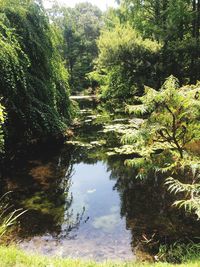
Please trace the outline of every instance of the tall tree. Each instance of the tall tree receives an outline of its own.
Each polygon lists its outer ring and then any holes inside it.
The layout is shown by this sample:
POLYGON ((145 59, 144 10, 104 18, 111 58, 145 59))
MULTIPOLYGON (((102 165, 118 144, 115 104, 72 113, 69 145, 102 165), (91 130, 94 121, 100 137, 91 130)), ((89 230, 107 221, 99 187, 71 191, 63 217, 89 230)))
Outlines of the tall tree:
POLYGON ((199 26, 200 14, 200 5, 199 0, 165 0, 161 1, 155 0, 121 0, 121 11, 120 16, 122 16, 136 29, 144 36, 158 41, 163 44, 163 48, 161 52, 161 56, 162 60, 159 62, 162 64, 160 76, 160 85, 164 80, 165 78, 172 74, 179 78, 181 83, 185 83, 189 82, 194 83, 200 79, 200 74, 198 70, 200 66, 199 26))
POLYGON ((62 30, 64 41, 62 48, 70 76, 70 84, 74 91, 79 91, 90 86, 86 76, 90 72, 91 72, 94 66, 94 59, 98 56, 98 51, 96 41, 100 34, 100 29, 102 25, 102 13, 99 8, 87 2, 78 4, 73 8, 68 8, 55 6, 50 10, 51 18, 53 14, 57 14, 53 16, 53 20, 62 30))

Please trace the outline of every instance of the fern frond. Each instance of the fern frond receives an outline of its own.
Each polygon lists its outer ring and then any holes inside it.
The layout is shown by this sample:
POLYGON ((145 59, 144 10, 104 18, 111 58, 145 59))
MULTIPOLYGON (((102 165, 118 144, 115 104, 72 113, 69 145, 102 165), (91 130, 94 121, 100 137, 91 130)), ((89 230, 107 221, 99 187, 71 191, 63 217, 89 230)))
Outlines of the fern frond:
POLYGON ((126 112, 130 113, 128 114, 142 115, 146 113, 147 113, 148 109, 148 106, 144 104, 139 104, 141 105, 127 105, 126 110, 126 112))
POLYGON ((200 191, 200 184, 186 184, 182 183, 178 180, 173 178, 174 177, 170 177, 166 179, 165 185, 167 185, 170 192, 175 194, 183 192, 190 193, 199 193, 200 191))
POLYGON ((199 220, 200 218, 200 198, 195 197, 197 198, 193 198, 186 200, 181 200, 175 201, 173 205, 179 208, 184 208, 185 210, 186 211, 192 213, 194 212, 197 216, 199 220))

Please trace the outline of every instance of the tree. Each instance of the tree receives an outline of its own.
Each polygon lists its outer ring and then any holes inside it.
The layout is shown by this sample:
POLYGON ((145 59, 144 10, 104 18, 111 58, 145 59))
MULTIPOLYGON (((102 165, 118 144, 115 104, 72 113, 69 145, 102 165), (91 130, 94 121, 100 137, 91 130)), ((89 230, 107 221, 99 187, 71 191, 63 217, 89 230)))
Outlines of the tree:
POLYGON ((129 112, 136 114, 147 114, 147 118, 143 124, 140 130, 132 135, 131 134, 125 137, 126 140, 132 143, 137 141, 136 146, 147 146, 149 155, 153 154, 156 148, 156 151, 160 147, 163 151, 170 150, 176 157, 183 158, 186 147, 189 143, 200 139, 200 124, 199 120, 200 112, 200 106, 199 87, 190 88, 187 87, 180 89, 178 85, 178 81, 172 75, 165 82, 160 91, 157 91, 151 88, 146 88, 145 95, 140 98, 141 105, 129 106, 129 112))
POLYGON ((178 78, 181 84, 190 82, 190 83, 195 84, 200 78, 198 70, 200 65, 199 27, 200 15, 200 3, 196 0, 166 0, 162 1, 154 0, 147 0, 143 1, 137 0, 120 0, 121 6, 119 16, 123 18, 121 21, 129 22, 133 28, 140 32, 143 37, 158 41, 163 44, 160 54, 159 64, 160 71, 158 79, 160 80, 160 85, 164 82, 165 78, 172 74, 178 78))
POLYGON ((150 88, 146 88, 145 95, 137 100, 142 102, 137 105, 127 107, 130 112, 138 115, 145 114, 146 118, 140 129, 128 134, 123 137, 123 142, 132 144, 133 148, 141 157, 125 161, 127 164, 137 169, 137 177, 142 179, 147 178, 149 174, 156 175, 162 174, 162 178, 167 178, 166 183, 170 192, 177 194, 179 193, 182 199, 174 202, 174 206, 184 207, 186 211, 196 214, 200 219, 200 197, 199 190, 200 186, 199 182, 200 176, 200 164, 199 159, 192 154, 188 149, 188 144, 200 139, 200 105, 199 86, 187 86, 179 88, 177 79, 172 76, 167 79, 159 92, 150 88))
POLYGON ((49 12, 51 17, 56 25, 61 29, 63 37, 63 43, 61 49, 64 55, 70 76, 70 84, 74 92, 80 91, 90 86, 90 84, 87 78, 87 74, 93 70, 94 64, 94 60, 98 54, 98 50, 97 46, 96 41, 100 34, 100 29, 102 25, 102 13, 99 8, 87 2, 78 4, 73 8, 58 7, 54 6, 49 12))
POLYGON ((2 102, 6 109, 8 118, 5 123, 7 140, 15 140, 15 143, 20 140, 27 141, 33 138, 40 138, 54 136, 62 133, 67 127, 71 115, 71 105, 69 99, 69 94, 68 75, 58 50, 58 35, 50 24, 47 16, 42 6, 39 2, 33 0, 21 1, 4 0, 0 6, 0 61, 1 65, 0 72, 0 95, 3 97, 2 102))
POLYGON ((114 25, 116 27, 103 31, 98 41, 99 52, 98 63, 98 68, 100 71, 104 71, 108 81, 107 86, 103 94, 105 98, 113 98, 123 100, 125 100, 136 93, 142 94, 144 88, 144 84, 151 86, 155 86, 156 82, 156 64, 160 46, 157 42, 152 41, 148 39, 143 39, 139 33, 131 28, 129 25, 114 25))

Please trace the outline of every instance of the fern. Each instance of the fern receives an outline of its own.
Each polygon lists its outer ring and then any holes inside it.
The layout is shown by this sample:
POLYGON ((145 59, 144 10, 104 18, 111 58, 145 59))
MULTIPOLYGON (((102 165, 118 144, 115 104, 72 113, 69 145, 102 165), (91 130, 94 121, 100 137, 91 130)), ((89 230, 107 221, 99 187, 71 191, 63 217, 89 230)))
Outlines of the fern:
POLYGON ((177 200, 173 203, 173 205, 179 208, 184 208, 187 212, 196 214, 197 218, 200 219, 200 183, 196 182, 200 179, 199 167, 199 163, 197 163, 192 165, 191 169, 192 177, 192 182, 191 184, 187 183, 183 183, 177 179, 175 179, 172 177, 167 178, 165 184, 166 185, 168 186, 168 190, 172 193, 177 194, 182 193, 185 197, 185 199, 177 200))
POLYGON ((168 178, 167 178, 165 183, 168 187, 168 190, 172 193, 176 194, 179 193, 184 192, 188 194, 196 194, 200 193, 200 184, 185 184, 176 179, 170 177, 168 178))

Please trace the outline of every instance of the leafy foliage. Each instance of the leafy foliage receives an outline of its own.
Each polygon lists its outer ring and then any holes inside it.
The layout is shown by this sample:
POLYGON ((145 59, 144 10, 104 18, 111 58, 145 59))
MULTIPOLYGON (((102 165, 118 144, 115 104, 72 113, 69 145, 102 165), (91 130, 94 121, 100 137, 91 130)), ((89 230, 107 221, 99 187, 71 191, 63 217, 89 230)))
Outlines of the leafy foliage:
POLYGON ((177 194, 182 198, 174 202, 174 206, 181 208, 183 207, 187 212, 194 213, 200 219, 200 196, 199 171, 200 169, 199 160, 187 150, 187 145, 190 143, 200 139, 200 121, 199 123, 200 110, 199 87, 195 86, 179 88, 177 79, 171 76, 165 82, 160 91, 156 91, 150 88, 146 88, 144 96, 138 98, 139 104, 135 106, 128 106, 127 110, 131 113, 141 116, 146 116, 146 119, 139 130, 126 134, 123 138, 123 143, 132 145, 135 153, 140 154, 141 158, 131 159, 126 161, 127 164, 137 169, 137 177, 144 179, 150 174, 156 175, 162 173, 166 177, 170 176, 165 183, 171 193, 177 194))
MULTIPOLYGON (((172 177, 170 177, 167 179, 165 184, 168 186, 168 190, 172 193, 181 195, 181 194, 185 197, 180 200, 175 201, 173 205, 179 208, 183 208, 188 212, 196 214, 197 218, 200 219, 200 165, 198 161, 192 164, 191 160, 189 164, 190 168, 188 169, 191 169, 189 174, 188 175, 190 178, 190 183, 184 183, 179 180, 172 177)), ((186 166, 188 167, 186 163, 183 164, 186 166)))
POLYGON ((196 83, 200 78, 198 70, 200 65, 199 56, 200 51, 199 40, 199 11, 200 1, 174 0, 163 1, 153 0, 137 1, 139 0, 120 0, 121 6, 118 16, 123 23, 129 22, 131 26, 141 33, 143 37, 152 39, 163 43, 162 49, 160 51, 160 57, 157 63, 158 71, 158 79, 161 85, 165 78, 172 74, 178 78, 181 83, 189 82, 192 83, 196 83))
POLYGON ((33 0, 29 1, 20 1, 4 0, 0 6, 0 60, 1 64, 0 75, 0 93, 3 97, 2 101, 7 110, 8 118, 6 122, 6 126, 7 136, 11 137, 15 136, 18 131, 17 139, 25 141, 34 138, 43 137, 49 135, 55 135, 61 132, 65 129, 70 118, 70 113, 71 105, 69 99, 69 95, 68 74, 64 67, 61 57, 57 49, 58 45, 58 39, 53 28, 50 26, 49 21, 42 6, 33 0))
POLYGON ((200 18, 199 14, 200 4, 200 0, 195 1, 171 0, 166 1, 150 0, 139 1, 137 0, 119 0, 120 7, 116 10, 110 9, 104 16, 104 28, 98 41, 99 55, 97 62, 95 72, 100 74, 104 74, 106 85, 102 81, 97 74, 93 73, 93 79, 97 78, 96 82, 101 86, 102 94, 109 102, 111 97, 124 100, 136 93, 143 94, 144 85, 152 87, 158 90, 164 82, 166 78, 172 75, 178 78, 181 85, 189 83, 194 84, 200 79, 200 74, 198 70, 200 67, 200 46, 199 37, 200 18))
POLYGON ((49 9, 50 16, 57 27, 59 27, 63 36, 63 41, 61 46, 61 50, 63 54, 66 61, 66 65, 68 69, 70 76, 70 84, 74 92, 80 91, 90 86, 90 82, 87 78, 87 74, 93 70, 94 65, 93 60, 98 56, 98 51, 96 41, 100 33, 100 29, 102 22, 102 14, 101 10, 97 7, 91 4, 86 2, 77 4, 74 8, 69 8, 61 7, 54 5, 50 11, 49 9))
POLYGON ((98 65, 100 72, 103 68, 107 78, 107 85, 103 92, 103 96, 108 99, 111 97, 113 98, 126 99, 135 94, 138 89, 140 94, 143 90, 143 85, 147 84, 151 86, 155 86, 152 75, 155 70, 155 64, 158 52, 161 46, 159 44, 148 39, 144 39, 134 30, 128 25, 116 25, 114 28, 103 31, 98 41, 99 52, 98 65))
POLYGON ((167 80, 159 92, 156 91, 150 88, 146 88, 145 95, 140 98, 141 102, 140 106, 129 106, 128 108, 129 112, 136 114, 148 114, 148 118, 142 126, 138 133, 125 137, 124 140, 133 142, 137 142, 137 145, 148 146, 151 154, 157 149, 170 149, 173 151, 178 152, 180 157, 183 158, 183 153, 186 146, 189 142, 200 139, 200 124, 198 120, 200 108, 199 89, 195 88, 182 90, 178 88, 178 81, 172 76, 167 79, 167 80))

